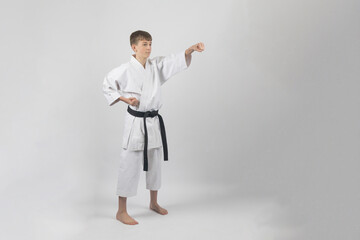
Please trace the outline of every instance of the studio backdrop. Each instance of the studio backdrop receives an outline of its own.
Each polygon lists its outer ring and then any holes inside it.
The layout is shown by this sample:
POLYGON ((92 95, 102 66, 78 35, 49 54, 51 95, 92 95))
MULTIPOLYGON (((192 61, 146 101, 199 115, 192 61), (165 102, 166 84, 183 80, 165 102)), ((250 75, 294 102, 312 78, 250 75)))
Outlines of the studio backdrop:
POLYGON ((188 69, 174 76, 162 86, 163 106, 160 111, 165 121, 169 151, 169 161, 163 163, 165 186, 204 184, 215 186, 232 186, 235 194, 271 195, 287 206, 288 216, 282 223, 290 226, 301 225, 304 230, 298 239, 345 239, 359 239, 359 230, 360 132, 360 43, 360 2, 355 0, 305 1, 266 0, 216 1, 37 1, 2 1, 0 10, 0 56, 1 60, 0 117, 0 173, 1 237, 22 236, 17 230, 20 226, 32 240, 52 228, 40 230, 41 226, 61 224, 64 232, 71 231, 81 224, 81 220, 101 199, 113 199, 116 203, 115 188, 126 106, 122 101, 109 107, 102 91, 103 79, 110 70, 130 60, 132 52, 129 40, 130 34, 137 30, 145 30, 153 36, 151 57, 164 56, 184 50, 200 41, 206 45, 203 53, 194 52, 188 69))

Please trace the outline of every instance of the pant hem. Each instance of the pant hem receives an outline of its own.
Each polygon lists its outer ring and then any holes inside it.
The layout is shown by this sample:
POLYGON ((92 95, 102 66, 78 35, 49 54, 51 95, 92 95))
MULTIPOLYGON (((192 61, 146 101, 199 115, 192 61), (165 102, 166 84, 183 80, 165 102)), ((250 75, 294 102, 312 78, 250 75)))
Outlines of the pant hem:
POLYGON ((122 197, 133 197, 137 195, 137 193, 123 193, 117 192, 116 195, 122 197))
POLYGON ((160 187, 156 188, 148 187, 145 188, 148 190, 156 191, 160 190, 160 187))

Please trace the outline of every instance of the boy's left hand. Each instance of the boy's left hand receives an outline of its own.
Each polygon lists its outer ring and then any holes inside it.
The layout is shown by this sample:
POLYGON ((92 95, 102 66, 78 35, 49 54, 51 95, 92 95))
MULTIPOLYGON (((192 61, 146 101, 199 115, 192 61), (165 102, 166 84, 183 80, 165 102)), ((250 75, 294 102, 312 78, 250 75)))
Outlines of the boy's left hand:
POLYGON ((200 42, 201 43, 198 43, 190 47, 190 49, 195 50, 193 51, 201 52, 205 50, 205 48, 204 43, 200 42))

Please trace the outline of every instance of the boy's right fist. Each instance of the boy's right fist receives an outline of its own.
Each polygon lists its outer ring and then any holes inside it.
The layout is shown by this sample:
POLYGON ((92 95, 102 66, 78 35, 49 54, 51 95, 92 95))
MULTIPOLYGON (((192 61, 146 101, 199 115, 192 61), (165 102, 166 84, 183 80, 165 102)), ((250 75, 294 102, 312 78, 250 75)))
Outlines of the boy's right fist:
POLYGON ((139 106, 139 102, 136 98, 132 97, 128 98, 127 104, 128 103, 130 105, 138 107, 139 106))

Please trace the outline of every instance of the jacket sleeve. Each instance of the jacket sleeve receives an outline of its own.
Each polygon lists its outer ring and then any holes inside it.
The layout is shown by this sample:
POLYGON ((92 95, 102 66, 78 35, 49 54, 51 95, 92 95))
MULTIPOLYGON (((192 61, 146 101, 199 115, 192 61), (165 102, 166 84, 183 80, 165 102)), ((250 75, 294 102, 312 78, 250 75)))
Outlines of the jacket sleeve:
MULTIPOLYGON (((167 56, 163 56, 159 57, 156 58, 157 67, 159 71, 159 74, 161 85, 163 84, 170 78, 179 72, 188 68, 188 66, 186 62, 185 54, 185 50, 175 54, 171 54, 167 56)), ((189 60, 189 64, 190 66, 190 62, 189 60)))
POLYGON ((103 81, 103 92, 105 97, 107 101, 109 106, 112 106, 117 99, 124 94, 122 94, 122 93, 118 79, 114 74, 110 74, 110 73, 106 75, 103 81))

